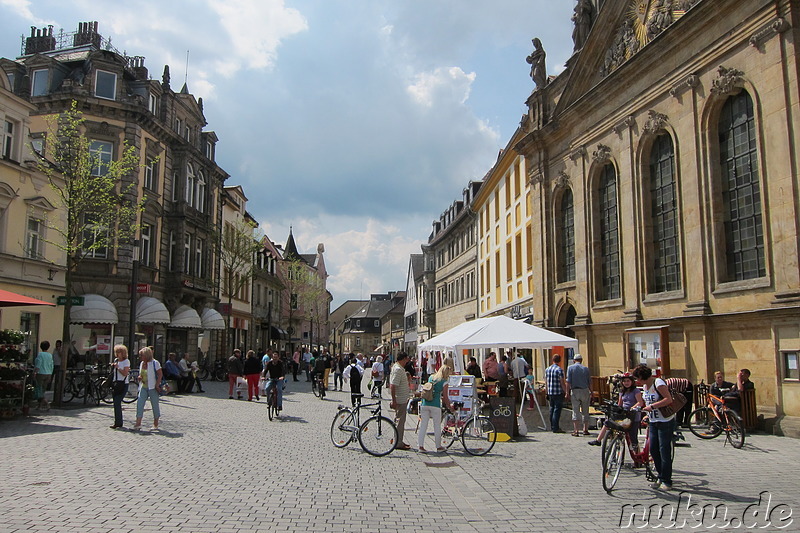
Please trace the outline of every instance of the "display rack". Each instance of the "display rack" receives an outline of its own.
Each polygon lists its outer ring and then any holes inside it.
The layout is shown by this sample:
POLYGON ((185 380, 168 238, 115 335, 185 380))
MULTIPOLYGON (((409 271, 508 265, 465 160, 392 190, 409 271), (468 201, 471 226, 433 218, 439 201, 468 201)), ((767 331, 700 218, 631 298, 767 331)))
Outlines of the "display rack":
POLYGON ((27 376, 27 365, 18 345, 10 345, 0 345, 0 418, 10 418, 23 411, 27 376))

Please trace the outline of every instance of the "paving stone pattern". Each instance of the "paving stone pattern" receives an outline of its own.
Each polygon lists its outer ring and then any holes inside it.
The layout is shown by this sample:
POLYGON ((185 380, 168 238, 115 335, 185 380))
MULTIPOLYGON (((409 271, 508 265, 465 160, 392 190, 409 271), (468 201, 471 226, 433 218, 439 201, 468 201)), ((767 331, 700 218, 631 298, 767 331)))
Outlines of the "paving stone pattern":
MULTIPOLYGON (((749 435, 744 450, 725 446, 722 438, 703 442, 686 431, 686 446, 676 449, 674 493, 650 490, 642 472, 626 469, 611 496, 601 486, 600 448, 587 446, 587 439, 533 429, 525 439, 497 444, 486 457, 469 457, 456 442, 447 454, 425 454, 397 450, 382 459, 365 454, 356 442, 337 450, 330 441, 329 428, 338 403, 349 403, 349 393, 331 392, 325 402, 313 397, 306 381, 288 383, 282 420, 268 421, 265 402, 228 400, 226 383, 205 383, 206 393, 163 397, 161 432, 132 432, 136 404, 125 405, 126 430, 111 430, 112 406, 89 408, 74 406, 0 422, 0 456, 5 473, 0 488, 0 532, 120 532, 369 531, 384 532, 617 531, 624 504, 640 503, 648 506, 681 505, 689 494, 696 506, 723 504, 730 516, 739 516, 767 490, 772 504, 800 512, 796 466, 800 453, 800 440, 763 435, 749 435)), ((686 512, 686 531, 746 531, 743 525, 689 527, 699 523, 686 512)), ((405 440, 416 448, 415 417, 409 415, 405 440)), ((800 516, 796 515, 785 531, 800 531, 800 516)), ((539 424, 538 416, 526 411, 529 429, 539 424)), ((659 530, 650 521, 638 530, 659 530)), ((149 427, 152 415, 148 409, 143 427, 149 427)), ((425 448, 434 450, 431 434, 425 448)))

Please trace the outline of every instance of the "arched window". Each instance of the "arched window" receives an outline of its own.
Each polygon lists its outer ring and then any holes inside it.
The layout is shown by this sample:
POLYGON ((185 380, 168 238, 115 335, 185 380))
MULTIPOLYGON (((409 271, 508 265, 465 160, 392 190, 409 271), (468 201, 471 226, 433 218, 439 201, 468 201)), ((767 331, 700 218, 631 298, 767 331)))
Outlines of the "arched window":
POLYGON ((742 91, 737 95, 730 97, 723 107, 719 122, 721 181, 722 203, 726 252, 727 281, 737 281, 766 276, 760 190, 754 116, 752 99, 746 91, 742 91))
POLYGON ((195 207, 199 212, 204 212, 205 204, 206 186, 206 182, 203 173, 199 171, 197 178, 197 186, 196 184, 197 193, 195 207))
POLYGON ((616 174, 613 165, 607 164, 602 170, 598 191, 599 236, 600 240, 600 278, 598 300, 610 300, 620 298, 621 294, 619 252, 619 243, 617 209, 616 174))
POLYGON ((192 164, 187 164, 187 171, 186 191, 185 200, 189 206, 194 206, 195 202, 196 186, 196 178, 192 164))
POLYGON ((558 282, 563 283, 575 280, 575 248, 574 225, 574 211, 573 194, 570 189, 566 189, 562 195, 558 220, 558 234, 559 238, 558 249, 559 266, 558 271, 558 282))
POLYGON ((652 285, 649 292, 656 293, 681 290, 681 264, 678 233, 678 217, 676 188, 674 171, 675 167, 673 142, 669 135, 664 134, 657 137, 650 154, 649 190, 650 194, 651 249, 652 285))

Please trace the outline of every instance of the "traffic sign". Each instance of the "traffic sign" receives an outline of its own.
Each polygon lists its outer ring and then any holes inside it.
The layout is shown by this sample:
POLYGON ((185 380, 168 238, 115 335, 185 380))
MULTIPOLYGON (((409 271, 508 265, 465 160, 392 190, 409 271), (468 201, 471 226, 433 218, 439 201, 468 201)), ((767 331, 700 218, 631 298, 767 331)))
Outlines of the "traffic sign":
MULTIPOLYGON (((72 296, 70 299, 72 306, 84 306, 84 296, 72 296)), ((67 300, 67 296, 57 296, 57 305, 66 305, 67 300)))

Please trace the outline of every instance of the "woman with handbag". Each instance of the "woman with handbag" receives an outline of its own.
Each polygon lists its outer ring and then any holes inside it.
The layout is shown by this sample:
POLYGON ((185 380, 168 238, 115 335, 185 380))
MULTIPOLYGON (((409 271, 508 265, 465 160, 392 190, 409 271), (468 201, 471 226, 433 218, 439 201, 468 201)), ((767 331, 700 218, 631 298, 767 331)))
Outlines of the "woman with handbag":
POLYGON ((441 444, 441 430, 442 398, 448 410, 452 409, 447 395, 449 376, 453 373, 453 364, 452 360, 449 356, 443 362, 439 369, 429 378, 428 383, 433 385, 432 399, 428 400, 423 397, 419 410, 420 414, 420 424, 418 434, 418 446, 420 452, 425 453, 428 451, 424 448, 424 440, 426 435, 429 420, 433 419, 434 439, 437 452, 444 452, 445 448, 441 444))
POLYGON ((159 397, 163 375, 162 369, 159 361, 154 359, 152 348, 146 347, 139 351, 140 364, 139 381, 139 391, 137 403, 137 418, 133 430, 140 430, 146 402, 149 398, 153 414, 153 424, 152 429, 158 432, 158 425, 160 416, 159 397))
POLYGON ((128 358, 128 351, 126 346, 120 344, 114 346, 114 352, 116 359, 111 365, 113 370, 112 391, 115 419, 114 424, 109 427, 112 429, 123 428, 122 401, 127 391, 128 377, 130 370, 130 362, 128 358))
POLYGON ((373 398, 381 398, 381 395, 384 378, 384 372, 383 357, 379 354, 371 367, 371 373, 372 381, 371 392, 373 398))
POLYGON ((652 375, 652 370, 644 364, 639 364, 632 372, 638 386, 642 388, 642 394, 645 404, 643 412, 648 415, 650 447, 650 453, 653 459, 654 465, 658 473, 658 479, 650 485, 652 489, 672 490, 672 449, 675 425, 675 413, 666 416, 659 409, 673 404, 673 398, 665 381, 652 375))

